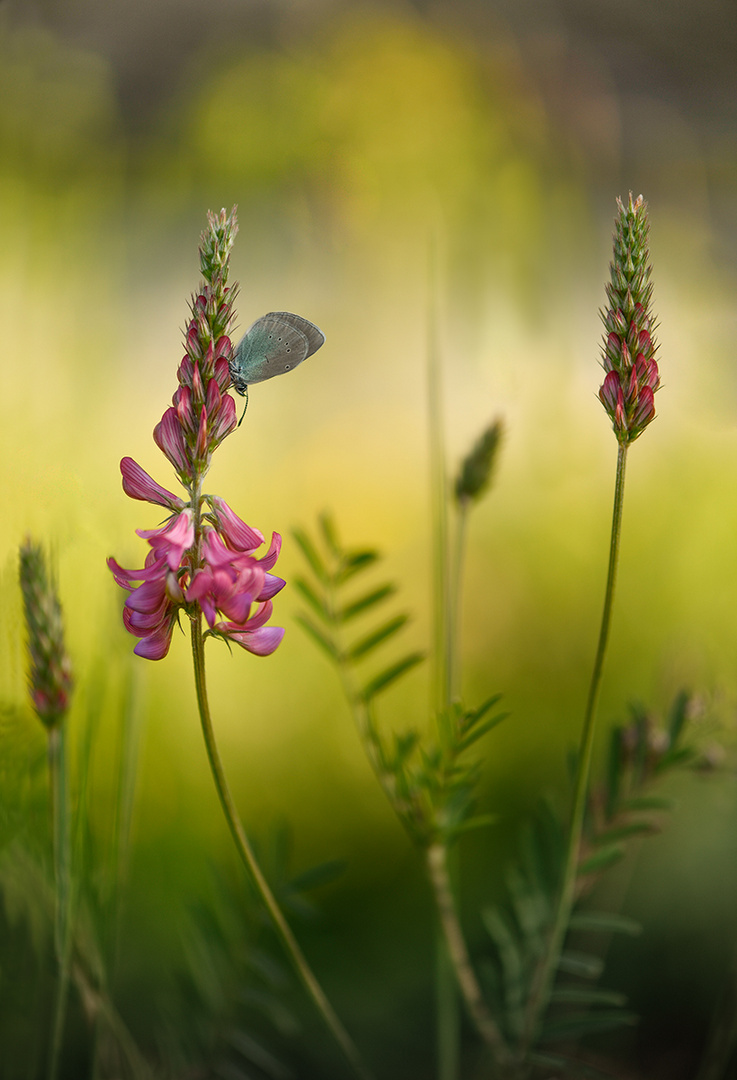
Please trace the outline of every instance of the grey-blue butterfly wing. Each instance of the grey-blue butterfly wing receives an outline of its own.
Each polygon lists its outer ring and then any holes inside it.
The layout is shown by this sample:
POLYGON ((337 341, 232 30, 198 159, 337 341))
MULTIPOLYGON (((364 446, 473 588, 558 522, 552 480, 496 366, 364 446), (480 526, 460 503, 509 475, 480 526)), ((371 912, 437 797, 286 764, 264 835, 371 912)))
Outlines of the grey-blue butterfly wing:
POLYGON ((245 394, 247 386, 290 371, 319 349, 325 341, 322 331, 307 319, 289 312, 270 312, 255 321, 235 348, 229 371, 235 388, 241 394, 245 394))

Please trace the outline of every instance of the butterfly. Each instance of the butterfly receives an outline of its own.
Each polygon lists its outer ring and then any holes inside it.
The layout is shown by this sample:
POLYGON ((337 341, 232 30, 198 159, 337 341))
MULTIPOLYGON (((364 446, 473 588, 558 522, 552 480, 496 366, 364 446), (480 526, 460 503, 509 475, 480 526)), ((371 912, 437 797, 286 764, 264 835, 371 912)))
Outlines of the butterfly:
POLYGON ((229 367, 232 382, 236 391, 247 398, 247 389, 250 384, 260 382, 290 371, 318 350, 324 343, 325 337, 321 330, 309 320, 290 312, 271 312, 256 320, 236 346, 229 367))

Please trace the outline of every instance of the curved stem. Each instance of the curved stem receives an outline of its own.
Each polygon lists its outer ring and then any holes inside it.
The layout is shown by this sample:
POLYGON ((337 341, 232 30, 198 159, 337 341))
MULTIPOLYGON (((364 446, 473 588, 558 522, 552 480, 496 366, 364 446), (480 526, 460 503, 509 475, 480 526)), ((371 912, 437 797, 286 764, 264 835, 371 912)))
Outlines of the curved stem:
POLYGON ((279 907, 261 870, 242 824, 226 779, 216 742, 210 714, 206 688, 204 648, 200 614, 192 622, 192 643, 197 699, 208 757, 221 805, 240 856, 267 910, 277 935, 290 958, 303 985, 356 1074, 364 1080, 373 1079, 353 1042, 341 1023, 311 969, 279 907))
POLYGON ((446 945, 458 985, 472 1019, 479 1033, 492 1050, 497 1064, 504 1065, 509 1061, 508 1051, 500 1030, 487 1009, 480 986, 473 970, 453 897, 447 860, 448 854, 446 844, 436 841, 427 848, 427 863, 446 945))
POLYGON ((575 897, 575 887, 581 837, 583 828, 594 735, 597 704, 609 632, 616 579, 621 530, 627 446, 619 444, 608 571, 603 610, 598 643, 592 674, 581 737, 566 857, 555 916, 545 956, 536 973, 528 1002, 528 1018, 523 1044, 529 1047, 536 1037, 541 1018, 548 1004, 575 897))

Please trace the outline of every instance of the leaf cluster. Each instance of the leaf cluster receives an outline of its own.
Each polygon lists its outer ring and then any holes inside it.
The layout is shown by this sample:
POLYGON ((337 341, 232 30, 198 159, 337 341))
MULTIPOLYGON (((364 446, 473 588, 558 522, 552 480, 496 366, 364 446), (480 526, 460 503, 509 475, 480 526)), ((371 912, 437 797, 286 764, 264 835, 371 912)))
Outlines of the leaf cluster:
POLYGON ((619 914, 585 909, 581 902, 595 880, 625 855, 627 842, 658 831, 654 813, 671 808, 671 801, 651 790, 668 771, 698 764, 697 751, 685 740, 692 701, 685 692, 674 699, 665 725, 659 727, 641 706, 632 706, 630 723, 612 729, 609 753, 600 783, 593 786, 588 802, 584 833, 577 869, 577 903, 572 912, 553 990, 540 1022, 534 1023, 534 1014, 541 1004, 537 997, 536 975, 545 957, 562 880, 566 849, 566 826, 550 802, 542 800, 532 822, 522 832, 516 861, 507 871, 505 900, 483 912, 483 921, 494 948, 484 964, 483 972, 489 996, 509 1044, 520 1048, 530 1063, 566 1074, 591 1075, 580 1063, 547 1051, 548 1044, 573 1041, 585 1035, 635 1023, 637 1017, 627 1009, 625 995, 597 986, 604 967, 603 953, 611 934, 639 935, 641 928, 635 921, 619 914))
MULTIPOLYGON (((169 1064, 182 1069, 198 1064, 208 1075, 285 1080, 296 1074, 284 1057, 284 1047, 300 1032, 300 1024, 288 1002, 293 983, 277 940, 270 931, 271 923, 256 897, 244 908, 241 882, 232 883, 213 865, 209 897, 191 908, 184 938, 186 969, 178 981, 178 999, 170 1020, 170 1036, 165 1051, 169 1064)), ((299 921, 315 918, 316 910, 307 892, 334 879, 342 867, 336 863, 323 864, 296 875, 291 872, 291 837, 287 828, 276 828, 260 848, 259 857, 267 871, 280 905, 299 921)))
POLYGON ((658 813, 672 809, 673 801, 650 790, 656 782, 677 768, 694 768, 699 761, 696 747, 685 739, 689 719, 693 712, 693 703, 689 694, 682 690, 673 701, 664 725, 656 724, 651 714, 640 704, 630 704, 630 721, 612 728, 604 774, 600 783, 592 786, 588 801, 585 829, 578 870, 581 892, 602 872, 621 860, 626 853, 625 842, 630 839, 659 832, 658 813))
POLYGON ((374 625, 358 634, 352 627, 361 617, 383 613, 385 603, 397 590, 390 581, 345 594, 347 585, 353 590, 360 575, 378 562, 379 554, 371 550, 346 550, 339 543, 334 523, 326 514, 320 517, 317 543, 302 529, 293 533, 311 571, 311 578, 300 578, 295 583, 310 611, 298 617, 302 626, 337 667, 368 756, 393 807, 412 837, 424 846, 438 840, 449 842, 465 830, 490 823, 492 817, 474 814, 474 797, 480 766, 465 756, 478 740, 505 717, 494 711, 500 697, 495 696, 473 711, 457 703, 439 713, 435 730, 429 735, 414 728, 387 736, 378 730, 374 710, 375 698, 423 660, 422 652, 408 652, 366 677, 363 666, 410 621, 405 613, 375 619, 374 625))

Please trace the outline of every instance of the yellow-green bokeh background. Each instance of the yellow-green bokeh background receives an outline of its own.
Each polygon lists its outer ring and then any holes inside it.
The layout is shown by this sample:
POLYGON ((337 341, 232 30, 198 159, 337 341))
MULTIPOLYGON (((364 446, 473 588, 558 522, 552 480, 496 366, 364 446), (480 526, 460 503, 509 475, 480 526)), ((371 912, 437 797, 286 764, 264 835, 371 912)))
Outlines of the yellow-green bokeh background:
MULTIPOLYGON (((568 8, 529 28, 484 5, 286 5, 213 9, 210 31, 197 42, 195 8, 180 8, 194 35, 176 63, 182 30, 132 8, 128 36, 106 51, 99 16, 69 2, 67 14, 6 4, 0 12, 0 307, 2 311, 5 698, 21 700, 23 679, 14 579, 17 546, 27 532, 53 547, 80 693, 97 663, 121 680, 133 644, 120 625, 121 596, 104 565, 111 553, 125 566, 139 565, 145 549, 133 530, 157 525, 157 510, 123 496, 117 462, 128 454, 168 487, 174 477, 150 436, 173 391, 188 297, 197 284, 196 246, 207 208, 239 206, 240 231, 232 260, 242 329, 266 309, 298 310, 324 328, 325 348, 295 374, 254 388, 245 422, 216 455, 208 484, 252 524, 286 535, 278 570, 289 582, 302 568, 289 531, 330 507, 347 543, 378 546, 413 618, 407 645, 430 644, 428 470, 425 369, 429 241, 436 238, 440 265, 438 303, 449 460, 452 467, 492 416, 502 415, 507 429, 495 490, 472 517, 464 606, 465 688, 471 701, 501 690, 512 717, 487 743, 486 803, 502 817, 495 836, 471 849, 478 890, 493 893, 518 820, 541 790, 563 793, 565 750, 577 737, 601 603, 617 445, 597 398, 600 325, 615 195, 642 191, 649 201, 661 378, 657 420, 630 454, 619 590, 601 706, 602 725, 622 719, 632 698, 661 712, 682 685, 701 693, 730 732, 735 700, 737 483, 735 340, 736 137, 726 75, 694 102, 665 42, 684 26, 642 24, 635 4, 612 40, 604 20, 586 41, 568 8), (142 71, 161 61, 163 75, 134 93, 137 48, 142 71), (628 85, 624 49, 643 78, 628 85)), ((297 867, 335 857, 347 859, 347 875, 324 899, 339 929, 322 928, 313 944, 369 1045, 386 1046, 387 1076, 403 1059, 399 1004, 421 1027, 420 1004, 429 1005, 429 901, 408 844, 370 774, 329 666, 296 625, 297 591, 287 587, 275 609, 288 634, 275 656, 261 660, 213 646, 208 654, 213 713, 239 806, 256 833, 283 817, 292 824, 297 867)), ((136 662, 142 724, 127 929, 129 994, 176 962, 178 918, 203 881, 205 861, 231 858, 198 731, 187 638, 177 636, 164 663, 136 662)), ((714 990, 735 894, 735 794, 730 773, 708 784, 684 780, 675 818, 636 869, 629 902, 653 935, 631 961, 630 984, 653 989, 641 973, 651 955, 669 958, 667 1005, 651 1009, 655 1037, 662 1012, 678 1015, 693 979, 714 990)), ((386 723, 424 722, 428 680, 420 670, 385 703, 386 723)), ((703 50, 735 29, 717 5, 697 44, 703 50)), ((37 730, 27 736, 31 757, 44 742, 37 730)), ((104 778, 106 734, 100 734, 98 769, 104 778)))

